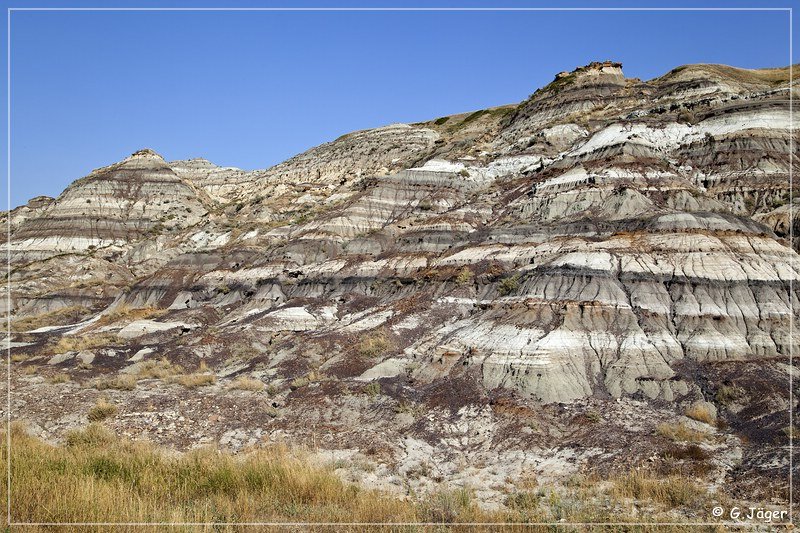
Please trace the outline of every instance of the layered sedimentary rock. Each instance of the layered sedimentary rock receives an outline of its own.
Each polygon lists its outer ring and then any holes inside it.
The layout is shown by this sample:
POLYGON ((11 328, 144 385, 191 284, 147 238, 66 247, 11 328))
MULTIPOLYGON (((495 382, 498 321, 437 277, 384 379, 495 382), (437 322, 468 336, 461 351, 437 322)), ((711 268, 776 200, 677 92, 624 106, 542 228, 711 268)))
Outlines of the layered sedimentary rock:
MULTIPOLYGON (((271 407, 285 414, 261 424, 294 435, 305 435, 310 423, 334 426, 358 441, 358 424, 385 424, 386 444, 398 454, 411 454, 402 432, 439 449, 468 453, 468 441, 444 436, 449 415, 494 430, 500 447, 514 423, 497 414, 498 397, 524 406, 587 405, 613 400, 679 413, 696 401, 716 402, 722 416, 751 439, 777 442, 788 400, 780 387, 768 390, 769 405, 738 412, 716 396, 723 387, 763 387, 762 379, 784 383, 788 355, 800 349, 800 338, 791 326, 799 310, 797 244, 788 240, 797 218, 788 169, 797 163, 797 132, 790 122, 789 91, 796 91, 787 69, 747 70, 711 65, 684 66, 651 81, 625 78, 618 63, 603 61, 563 74, 520 104, 349 134, 266 170, 247 172, 199 160, 168 162, 147 150, 75 182, 57 199, 42 198, 7 214, 12 230, 11 312, 26 318, 68 307, 82 306, 87 323, 27 336, 33 354, 53 335, 115 335, 123 339, 109 351, 126 355, 95 359, 93 373, 124 372, 130 357, 147 360, 163 356, 189 367, 206 361, 222 380, 246 374, 271 382, 277 392, 271 407), (379 385, 385 406, 420 401, 433 415, 405 426, 369 404, 350 397, 366 383, 379 385), (132 308, 160 314, 141 332, 124 319, 132 308)), ((542 435, 536 446, 557 446, 542 435)))
POLYGON ((77 252, 113 246, 124 246, 151 233, 158 233, 195 224, 207 211, 193 186, 178 177, 161 156, 150 150, 141 150, 119 163, 98 170, 74 183, 55 200, 36 211, 36 215, 24 221, 13 233, 12 250, 15 261, 39 259, 58 253, 77 252))

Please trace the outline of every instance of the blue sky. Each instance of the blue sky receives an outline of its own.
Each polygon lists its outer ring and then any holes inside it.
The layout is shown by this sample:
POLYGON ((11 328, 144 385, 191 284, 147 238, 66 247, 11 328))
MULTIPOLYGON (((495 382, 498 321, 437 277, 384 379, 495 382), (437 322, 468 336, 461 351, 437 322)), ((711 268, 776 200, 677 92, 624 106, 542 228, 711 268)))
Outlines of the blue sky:
MULTIPOLYGON (((348 132, 396 122, 413 122, 522 100, 562 71, 596 60, 620 60, 627 76, 649 79, 687 62, 721 63, 750 68, 788 65, 788 14, 784 12, 591 11, 523 12, 181 12, 13 11, 12 16, 11 206, 21 205, 37 194, 58 195, 69 183, 96 168, 120 160, 139 148, 150 147, 171 160, 203 156, 219 164, 251 169, 268 167, 308 148, 348 132)), ((693 3, 608 2, 596 6, 687 6, 693 3)), ((409 6, 401 2, 301 4, 307 6, 409 6)), ((588 3, 528 2, 505 2, 504 6, 580 6, 588 3)), ((460 6, 502 5, 468 1, 417 5, 460 6)), ((792 3, 748 2, 759 7, 793 7, 792 3)), ((92 5, 77 1, 68 3, 42 2, 37 6, 92 5)), ((224 3, 199 1, 171 6, 212 6, 224 3)), ((747 6, 733 1, 702 4, 706 6, 747 6)), ((153 6, 159 2, 126 3, 120 5, 153 6)), ((271 5, 239 2, 238 6, 271 5)))

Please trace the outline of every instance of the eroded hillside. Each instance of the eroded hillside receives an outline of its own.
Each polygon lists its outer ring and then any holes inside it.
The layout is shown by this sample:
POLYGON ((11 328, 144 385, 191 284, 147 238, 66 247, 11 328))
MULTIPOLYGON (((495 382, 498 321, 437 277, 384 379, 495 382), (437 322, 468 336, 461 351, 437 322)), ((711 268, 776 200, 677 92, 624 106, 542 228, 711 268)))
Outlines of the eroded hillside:
POLYGON ((348 464, 362 482, 401 492, 431 487, 443 480, 479 487, 485 501, 500 501, 504 488, 527 474, 558 482, 579 471, 647 465, 665 472, 689 473, 741 497, 787 500, 790 354, 799 347, 789 323, 797 316, 797 242, 788 241, 793 226, 789 166, 797 163, 797 134, 789 122, 789 69, 746 70, 714 65, 685 65, 649 82, 624 77, 620 64, 605 61, 563 73, 519 104, 348 134, 263 171, 247 172, 198 160, 168 162, 148 149, 72 183, 58 198, 37 198, 5 215, 11 227, 10 313, 13 317, 12 413, 46 439, 59 440, 65 430, 81 425, 99 397, 108 397, 120 410, 106 422, 120 433, 186 449, 210 441, 236 450, 277 438, 310 445, 348 464))

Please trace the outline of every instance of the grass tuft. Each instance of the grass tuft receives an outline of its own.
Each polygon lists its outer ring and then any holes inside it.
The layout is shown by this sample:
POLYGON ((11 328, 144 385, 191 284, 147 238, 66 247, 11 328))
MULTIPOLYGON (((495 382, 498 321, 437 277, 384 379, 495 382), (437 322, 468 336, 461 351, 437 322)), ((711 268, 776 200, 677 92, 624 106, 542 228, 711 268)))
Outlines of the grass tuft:
POLYGON ((56 384, 65 383, 71 381, 71 377, 65 373, 57 373, 47 377, 46 381, 51 384, 56 384))
POLYGON ((106 399, 102 398, 87 412, 87 417, 90 422, 98 422, 115 415, 118 411, 117 407, 106 399))
POLYGON ((63 353, 73 351, 80 351, 109 346, 115 346, 119 344, 119 339, 116 335, 104 333, 105 334, 99 334, 63 336, 56 342, 52 349, 54 353, 63 353))
POLYGON ((265 389, 266 385, 260 380, 244 376, 240 376, 230 383, 227 388, 233 390, 240 390, 257 392, 265 389))
POLYGON ((372 358, 382 356, 392 348, 392 344, 386 332, 381 330, 382 331, 376 331, 363 337, 358 346, 358 353, 363 357, 367 357, 372 358))
POLYGON ((717 418, 713 410, 704 402, 697 402, 690 406, 687 410, 685 414, 688 417, 701 422, 712 425, 716 424, 717 418))
POLYGON ((687 505, 695 505, 708 492, 689 479, 678 476, 668 476, 660 479, 650 472, 643 470, 639 471, 633 471, 613 479, 613 494, 618 497, 638 499, 659 503, 671 508, 687 505))
POLYGON ((656 431, 657 433, 674 441, 687 442, 701 442, 707 440, 708 436, 706 433, 691 428, 683 423, 662 423, 657 426, 656 431))
POLYGON ((117 376, 100 378, 95 379, 92 383, 93 387, 99 390, 111 389, 122 390, 132 390, 136 387, 137 381, 136 376, 129 374, 122 374, 117 376))
POLYGON ((168 379, 170 382, 177 383, 187 388, 193 388, 211 385, 216 383, 216 377, 209 369, 204 360, 201 362, 196 372, 189 374, 178 374, 173 376, 168 379))

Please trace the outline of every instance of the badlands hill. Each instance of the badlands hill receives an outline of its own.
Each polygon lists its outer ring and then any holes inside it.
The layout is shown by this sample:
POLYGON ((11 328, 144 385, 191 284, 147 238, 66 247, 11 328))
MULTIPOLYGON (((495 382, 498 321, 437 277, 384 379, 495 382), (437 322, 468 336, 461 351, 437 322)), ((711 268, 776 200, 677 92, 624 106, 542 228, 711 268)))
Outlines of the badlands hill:
POLYGON ((4 215, 11 229, 9 278, 3 312, 12 316, 12 417, 26 421, 31 433, 58 442, 67 430, 83 425, 92 406, 103 395, 119 407, 106 423, 119 433, 184 449, 211 442, 236 450, 279 439, 313 447, 357 471, 360 482, 400 492, 430 488, 442 480, 474 486, 483 500, 502 502, 503 488, 528 475, 560 481, 574 474, 647 464, 664 472, 688 473, 740 497, 788 500, 789 390, 789 354, 800 348, 790 323, 798 315, 798 207, 791 209, 790 164, 797 166, 798 133, 791 133, 789 69, 744 70, 720 65, 688 65, 649 81, 626 78, 619 63, 602 62, 565 72, 518 104, 351 133, 264 170, 248 172, 198 159, 168 162, 148 148, 74 182, 57 198, 40 197, 4 215))

